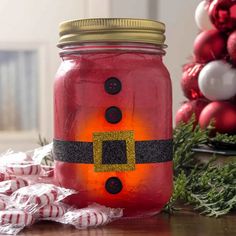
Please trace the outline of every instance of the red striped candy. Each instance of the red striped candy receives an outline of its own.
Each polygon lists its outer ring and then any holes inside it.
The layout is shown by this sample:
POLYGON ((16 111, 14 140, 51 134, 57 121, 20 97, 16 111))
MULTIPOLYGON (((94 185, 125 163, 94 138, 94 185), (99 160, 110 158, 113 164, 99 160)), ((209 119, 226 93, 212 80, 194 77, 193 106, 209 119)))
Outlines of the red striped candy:
POLYGON ((51 205, 47 205, 39 209, 38 214, 35 214, 40 218, 54 218, 63 216, 65 213, 65 209, 62 205, 56 204, 58 205, 52 204, 51 205))
POLYGON ((75 190, 67 189, 56 186, 52 184, 42 183, 39 183, 31 185, 22 188, 13 193, 10 198, 11 202, 15 202, 14 203, 17 208, 26 210, 27 212, 34 213, 36 212, 42 207, 53 204, 54 202, 58 202, 62 200, 68 196, 73 194, 76 192, 75 190))
POLYGON ((0 211, 0 225, 5 225, 12 224, 14 227, 19 226, 27 226, 33 224, 34 220, 33 216, 30 214, 23 211, 17 210, 15 210, 11 209, 13 210, 0 211))
POLYGON ((31 192, 30 189, 28 194, 24 193, 18 192, 14 195, 13 201, 14 201, 18 204, 22 205, 23 206, 30 205, 43 206, 48 205, 56 201, 57 199, 57 191, 53 190, 51 190, 45 193, 40 193, 42 194, 35 192, 31 192))
POLYGON ((0 172, 0 182, 7 180, 15 179, 16 177, 9 174, 8 173, 0 172))
POLYGON ((0 182, 0 192, 1 194, 5 194, 9 195, 16 191, 17 190, 28 185, 28 182, 26 180, 19 178, 16 179, 8 180, 0 182))
POLYGON ((40 173, 41 169, 40 165, 32 163, 33 162, 24 162, 22 163, 12 163, 7 165, 6 167, 6 171, 8 174, 19 175, 38 175, 40 173))
POLYGON ((80 228, 95 227, 108 223, 109 219, 107 215, 103 212, 98 210, 93 209, 85 210, 81 210, 79 209, 77 210, 65 213, 65 217, 69 223, 73 224, 76 228, 80 228), (70 221, 71 218, 71 223, 70 221))

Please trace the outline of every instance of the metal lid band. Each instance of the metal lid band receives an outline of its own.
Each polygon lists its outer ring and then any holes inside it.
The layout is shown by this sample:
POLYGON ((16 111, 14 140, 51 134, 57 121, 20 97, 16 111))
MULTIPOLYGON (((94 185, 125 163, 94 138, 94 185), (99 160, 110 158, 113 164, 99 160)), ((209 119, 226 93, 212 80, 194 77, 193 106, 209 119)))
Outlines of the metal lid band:
POLYGON ((59 33, 60 37, 58 45, 61 48, 68 45, 72 45, 80 43, 97 42, 127 42, 148 43, 158 45, 164 45, 165 37, 164 33, 165 31, 165 25, 162 23, 157 21, 144 19, 118 18, 96 18, 94 19, 85 19, 68 21, 62 22, 59 26, 59 33))

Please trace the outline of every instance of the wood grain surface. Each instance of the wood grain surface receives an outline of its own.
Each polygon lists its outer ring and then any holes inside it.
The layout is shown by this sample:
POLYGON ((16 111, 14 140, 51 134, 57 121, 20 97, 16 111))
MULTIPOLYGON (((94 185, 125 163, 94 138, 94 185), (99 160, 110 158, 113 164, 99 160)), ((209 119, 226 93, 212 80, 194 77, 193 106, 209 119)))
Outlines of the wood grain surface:
POLYGON ((121 235, 128 236, 143 236, 141 235, 150 236, 197 236, 231 236, 236 235, 236 215, 231 215, 218 218, 211 218, 203 216, 200 216, 194 213, 180 213, 170 216, 163 213, 154 217, 142 219, 125 219, 110 223, 109 225, 93 229, 85 230, 77 230, 71 226, 58 224, 59 223, 45 222, 40 222, 30 227, 23 230, 19 235, 24 236, 73 236, 77 235, 86 236, 117 236, 121 235))

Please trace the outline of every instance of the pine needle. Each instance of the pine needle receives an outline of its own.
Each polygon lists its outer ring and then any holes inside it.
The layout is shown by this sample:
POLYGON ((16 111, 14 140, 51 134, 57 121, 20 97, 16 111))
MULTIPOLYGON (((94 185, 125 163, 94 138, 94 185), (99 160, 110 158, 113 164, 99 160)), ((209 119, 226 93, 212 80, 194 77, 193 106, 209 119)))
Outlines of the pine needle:
MULTIPOLYGON (((208 136, 209 130, 202 130, 198 126, 193 130, 194 118, 187 124, 180 124, 174 131, 174 192, 172 197, 166 208, 169 213, 174 212, 179 201, 185 204, 192 205, 193 209, 204 215, 218 217, 226 214, 236 208, 236 163, 234 160, 223 165, 218 165, 214 164, 217 158, 213 156, 204 164, 199 162, 194 156, 193 147, 207 143, 209 139, 208 136)), ((236 135, 231 136, 222 134, 217 134, 215 140, 227 143, 236 144, 236 135)))

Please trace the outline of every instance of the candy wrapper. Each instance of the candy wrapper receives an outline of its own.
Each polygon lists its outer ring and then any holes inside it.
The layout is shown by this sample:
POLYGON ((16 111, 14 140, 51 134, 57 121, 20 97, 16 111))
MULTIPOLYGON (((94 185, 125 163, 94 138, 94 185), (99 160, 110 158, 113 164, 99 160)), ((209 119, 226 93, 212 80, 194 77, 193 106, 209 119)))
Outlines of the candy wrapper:
POLYGON ((31 225, 35 221, 33 215, 25 212, 21 210, 15 209, 13 205, 15 205, 10 201, 10 197, 4 194, 0 194, 0 234, 16 234, 21 231, 24 227, 31 225))
POLYGON ((50 178, 54 176, 54 166, 41 165, 41 172, 40 177, 43 178, 50 178))
POLYGON ((59 187, 52 184, 39 183, 20 188, 9 196, 4 194, 0 194, 0 234, 16 234, 22 230, 23 228, 31 225, 35 222, 44 219, 55 219, 64 215, 68 208, 67 206, 60 202, 61 201, 68 196, 76 193, 76 191, 59 187))
POLYGON ((51 204, 59 202, 68 196, 69 196, 76 193, 76 191, 75 190, 67 189, 56 186, 52 184, 40 183, 32 185, 21 188, 13 193, 11 196, 11 201, 14 202, 15 207, 19 209, 22 209, 32 214, 36 212, 41 208, 51 204))
POLYGON ((0 194, 0 211, 5 210, 9 208, 10 202, 9 196, 2 194, 0 194))
MULTIPOLYGON (((44 163, 46 158, 50 157, 52 166, 53 163, 51 155, 52 151, 52 144, 48 144, 48 145, 38 148, 32 151, 29 151, 25 153, 21 152, 14 153, 13 151, 9 151, 5 153, 0 156, 0 181, 10 180, 17 178, 26 179, 28 184, 32 184, 40 182, 46 182, 45 178, 52 178, 54 173, 53 171, 54 167, 50 166, 45 167, 44 163)), ((47 182, 52 182, 52 179, 51 179, 47 182)), ((10 183, 15 181, 11 181, 10 183)))
POLYGON ((67 197, 73 194, 78 194, 77 191, 60 187, 53 184, 54 170, 52 155, 52 143, 43 147, 25 153, 21 152, 14 153, 13 151, 9 151, 1 155, 0 156, 0 234, 17 234, 25 227, 30 226, 35 222, 43 220, 49 220, 66 224, 74 225, 77 229, 82 229, 90 227, 97 227, 108 223, 121 217, 123 213, 122 209, 113 209, 95 204, 83 209, 76 209, 63 203, 63 200, 67 197))
POLYGON ((60 202, 56 202, 58 203, 52 203, 47 205, 40 208, 34 213, 34 217, 40 220, 48 219, 52 219, 51 220, 55 218, 62 217, 66 212, 69 207, 66 205, 60 202))
POLYGON ((8 180, 0 182, 0 194, 4 194, 9 195, 16 191, 17 190, 28 185, 28 184, 27 180, 26 180, 22 178, 16 178, 14 179, 8 180))
POLYGON ((21 210, 13 209, 9 210, 6 210, 0 211, 0 233, 3 234, 11 234, 15 235, 21 231, 24 227, 29 226, 33 224, 35 220, 32 214, 30 214, 21 210))
POLYGON ((123 210, 118 208, 116 209, 110 208, 96 204, 92 204, 86 208, 80 209, 75 209, 73 208, 68 210, 62 217, 52 218, 48 218, 48 220, 52 220, 60 223, 73 225, 75 228, 79 229, 83 229, 91 227, 96 227, 104 225, 109 223, 122 217, 123 215, 123 210))
MULTIPOLYGON (((52 143, 43 147, 38 148, 32 151, 24 152, 14 152, 10 150, 0 156, 0 234, 16 234, 25 227, 30 225, 38 219, 38 216, 34 214, 33 208, 31 213, 16 203, 22 202, 24 200, 20 198, 20 193, 25 190, 24 187, 28 187, 30 192, 30 196, 34 195, 39 201, 42 197, 41 205, 39 204, 34 207, 35 211, 42 206, 47 208, 43 203, 45 196, 50 195, 48 191, 53 190, 55 194, 53 200, 59 201, 74 191, 72 190, 62 192, 62 189, 53 185, 48 186, 41 183, 41 186, 37 185, 41 182, 52 182, 54 170, 54 166, 45 166, 45 158, 50 157, 51 161, 52 143), (22 190, 18 192, 17 202, 15 202, 16 190, 22 190), (44 188, 44 196, 38 195, 40 189, 42 192, 44 188), (33 192, 33 188, 38 188, 38 192, 33 192), (33 187, 36 183, 37 187, 33 187)), ((30 203, 24 202, 30 208, 30 203)), ((58 216, 62 216, 61 209, 58 216)), ((52 214, 55 218, 57 214, 52 214)), ((53 164, 52 160, 50 164, 53 164)))

